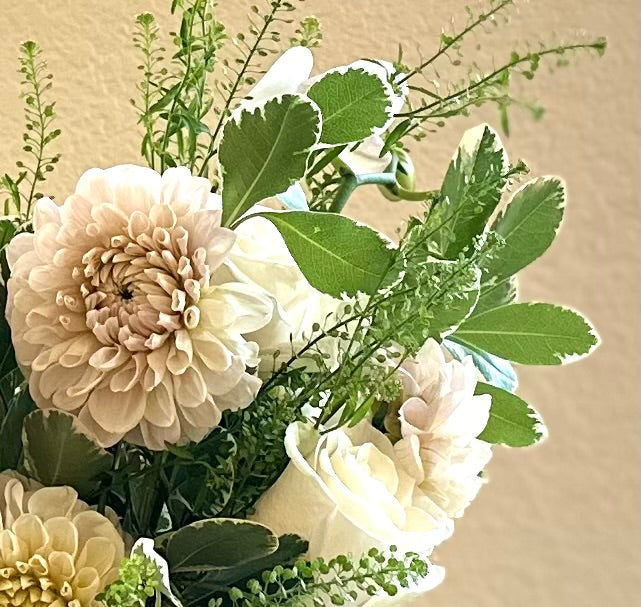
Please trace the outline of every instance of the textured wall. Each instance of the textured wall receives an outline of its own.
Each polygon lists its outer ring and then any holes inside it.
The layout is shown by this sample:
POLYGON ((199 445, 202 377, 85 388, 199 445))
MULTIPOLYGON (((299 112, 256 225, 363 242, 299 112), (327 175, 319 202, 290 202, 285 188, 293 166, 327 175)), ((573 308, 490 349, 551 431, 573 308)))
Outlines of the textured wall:
MULTIPOLYGON (((543 73, 528 89, 548 110, 544 121, 536 126, 524 115, 514 124, 507 146, 513 157, 526 158, 535 174, 560 173, 568 182, 570 205, 563 231, 549 254, 521 276, 522 297, 557 301, 584 310, 598 327, 605 343, 591 359, 565 368, 525 369, 521 372, 521 394, 544 413, 551 435, 547 443, 535 449, 511 452, 499 448, 488 472, 491 481, 458 526, 454 539, 438 551, 437 560, 448 566, 448 581, 425 602, 432 607, 608 606, 625 607, 639 602, 638 368, 639 334, 638 238, 639 130, 639 17, 637 0, 538 0, 524 6, 510 28, 490 37, 487 47, 505 57, 511 42, 581 29, 609 36, 610 50, 602 61, 586 59, 554 76, 543 73)), ((64 160, 51 183, 51 193, 63 198, 84 168, 138 161, 134 118, 128 103, 136 76, 129 40, 132 15, 142 10, 164 11, 169 1, 27 0, 17 3, 0 0, 0 61, 3 86, 0 90, 0 168, 8 169, 18 152, 21 122, 15 59, 18 42, 31 36, 42 43, 55 73, 64 160)), ((308 0, 307 9, 321 17, 325 25, 325 43, 318 60, 322 68, 364 56, 395 57, 397 40, 403 38, 411 50, 418 42, 428 53, 435 45, 440 28, 453 15, 461 19, 465 5, 460 0, 308 0)), ((423 187, 436 186, 464 128, 482 120, 496 122, 496 114, 489 110, 456 122, 425 140, 416 156, 423 187)), ((350 201, 349 213, 391 233, 408 208, 383 201, 374 193, 350 201)), ((246 0, 219 0, 231 23, 239 23, 249 4, 246 0)))

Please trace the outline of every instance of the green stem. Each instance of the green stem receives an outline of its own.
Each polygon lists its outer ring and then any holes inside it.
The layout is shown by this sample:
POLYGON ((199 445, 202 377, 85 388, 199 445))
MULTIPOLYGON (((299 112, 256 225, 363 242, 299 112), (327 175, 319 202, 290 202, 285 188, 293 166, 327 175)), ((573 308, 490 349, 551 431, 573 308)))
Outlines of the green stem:
POLYGON ((342 179, 342 183, 338 190, 336 195, 329 209, 329 212, 337 213, 341 213, 350 197, 358 186, 371 184, 380 185, 396 185, 396 178, 394 173, 374 173, 357 176, 351 173, 345 174, 342 179))

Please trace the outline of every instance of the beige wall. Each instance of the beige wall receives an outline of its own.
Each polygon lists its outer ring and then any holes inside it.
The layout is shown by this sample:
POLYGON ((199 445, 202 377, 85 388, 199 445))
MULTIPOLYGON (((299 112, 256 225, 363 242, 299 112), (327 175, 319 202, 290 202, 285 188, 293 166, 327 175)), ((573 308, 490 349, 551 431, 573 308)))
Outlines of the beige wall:
MULTIPOLYGON (((559 173, 567 180, 571 201, 563 232, 547 257, 522 275, 522 297, 557 301, 584 310, 597 325, 605 343, 591 359, 565 368, 525 369, 521 372, 521 394, 543 412, 550 428, 550 440, 536 449, 510 452, 499 448, 489 470, 490 483, 458 526, 454 539, 438 551, 437 560, 448 567, 448 581, 425 602, 432 607, 505 607, 536 606, 626 607, 639 603, 638 367, 639 333, 638 237, 639 133, 639 15, 636 0, 538 0, 525 5, 511 28, 492 36, 488 45, 505 57, 511 41, 582 29, 609 37, 610 49, 603 61, 586 59, 554 76, 543 74, 527 89, 549 109, 543 122, 535 126, 526 116, 514 124, 507 146, 513 156, 528 160, 535 174, 559 173)), ((63 135, 64 160, 51 185, 51 193, 63 197, 86 167, 138 161, 134 118, 128 103, 136 76, 128 35, 132 15, 144 9, 163 11, 170 1, 94 0, 1 0, 0 5, 0 65, 3 85, 0 90, 0 168, 9 169, 19 148, 20 118, 14 57, 19 40, 36 37, 46 49, 55 80, 63 135)), ((323 18, 326 42, 318 58, 322 68, 363 56, 393 56, 401 36, 411 50, 419 42, 427 52, 435 46, 439 30, 452 13, 460 19, 465 5, 459 0, 308 0, 308 10, 323 18)), ((484 119, 496 123, 494 111, 483 111, 466 121, 456 121, 424 142, 416 156, 424 187, 436 186, 464 127, 484 119)), ((384 201, 373 193, 350 202, 350 213, 390 232, 408 209, 384 201)), ((244 0, 220 0, 224 13, 238 23, 249 3, 244 0)))

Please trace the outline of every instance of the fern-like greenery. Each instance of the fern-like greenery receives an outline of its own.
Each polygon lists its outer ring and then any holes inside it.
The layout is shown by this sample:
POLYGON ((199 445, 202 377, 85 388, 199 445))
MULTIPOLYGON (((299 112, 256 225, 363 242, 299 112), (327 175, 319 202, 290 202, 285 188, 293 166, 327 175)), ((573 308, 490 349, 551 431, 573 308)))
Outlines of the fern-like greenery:
MULTIPOLYGON (((243 588, 233 588, 227 593, 233 607, 266 607, 270 606, 297 607, 312 605, 351 605, 358 597, 369 596, 382 592, 394 597, 401 588, 407 588, 428 575, 428 564, 415 553, 396 556, 396 549, 393 545, 387 555, 376 549, 370 549, 368 553, 356 558, 342 555, 327 561, 321 558, 306 562, 301 560, 291 567, 280 566, 264 572, 260 579, 250 579, 243 588)), ((224 605, 223 599, 212 602, 217 606, 224 605)))
POLYGON ((23 149, 28 159, 24 161, 20 160, 16 162, 18 173, 17 177, 13 178, 6 174, 0 179, 0 183, 8 196, 4 202, 4 215, 18 214, 22 223, 29 222, 34 202, 43 195, 39 187, 46 179, 47 174, 53 171, 60 158, 60 154, 50 154, 49 149, 50 145, 61 133, 60 129, 53 128, 53 123, 56 117, 55 102, 48 101, 48 92, 52 86, 52 76, 48 70, 39 45, 32 41, 26 41, 20 45, 20 68, 22 91, 21 96, 24 102, 25 130, 23 134, 23 149))

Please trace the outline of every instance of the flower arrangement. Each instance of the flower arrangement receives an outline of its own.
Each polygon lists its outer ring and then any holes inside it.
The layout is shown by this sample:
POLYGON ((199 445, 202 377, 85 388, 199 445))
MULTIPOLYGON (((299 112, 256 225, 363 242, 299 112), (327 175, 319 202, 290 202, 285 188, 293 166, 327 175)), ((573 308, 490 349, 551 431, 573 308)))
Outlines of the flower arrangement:
POLYGON ((0 222, 1 294, 5 317, 0 326, 0 606, 139 607, 150 601, 180 607, 232 607, 334 605, 409 605, 442 581, 444 569, 429 562, 433 550, 452 535, 455 523, 478 493, 493 446, 526 447, 547 436, 539 414, 515 394, 517 382, 512 364, 559 365, 586 356, 599 344, 595 329, 578 312, 549 303, 517 301, 516 274, 548 250, 560 226, 565 204, 565 184, 557 177, 530 178, 524 162, 509 162, 498 133, 486 124, 466 131, 438 189, 418 192, 409 148, 446 121, 487 103, 497 105, 504 132, 512 105, 541 109, 512 95, 512 81, 533 78, 542 64, 563 67, 575 51, 605 52, 604 39, 522 48, 489 72, 463 64, 462 40, 506 20, 511 0, 492 0, 469 13, 465 26, 441 35, 436 53, 411 66, 400 52, 395 61, 365 59, 313 75, 313 53, 323 42, 319 20, 308 16, 297 24, 291 1, 268 0, 253 8, 248 32, 232 36, 218 18, 214 0, 172 0, 171 11, 179 24, 168 51, 153 15, 139 14, 133 41, 142 57, 138 99, 133 101, 142 133, 141 164, 84 171, 71 194, 55 201, 43 194, 46 177, 58 164, 55 104, 50 100, 52 83, 39 45, 25 41, 20 57, 25 113, 24 160, 2 178, 4 212, 0 222), (358 187, 395 202, 420 202, 422 211, 400 228, 394 241, 341 213, 358 187), (436 68, 447 60, 456 74, 445 79, 436 68))

